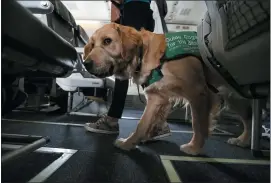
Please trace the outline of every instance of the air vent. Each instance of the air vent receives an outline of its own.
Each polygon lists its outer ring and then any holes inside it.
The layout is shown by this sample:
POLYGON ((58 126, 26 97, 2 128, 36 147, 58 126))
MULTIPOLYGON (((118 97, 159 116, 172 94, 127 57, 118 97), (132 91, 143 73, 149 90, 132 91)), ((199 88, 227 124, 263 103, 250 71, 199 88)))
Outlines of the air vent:
POLYGON ((184 16, 188 16, 190 14, 191 10, 192 9, 186 8, 184 10, 183 8, 180 12, 180 15, 184 16))

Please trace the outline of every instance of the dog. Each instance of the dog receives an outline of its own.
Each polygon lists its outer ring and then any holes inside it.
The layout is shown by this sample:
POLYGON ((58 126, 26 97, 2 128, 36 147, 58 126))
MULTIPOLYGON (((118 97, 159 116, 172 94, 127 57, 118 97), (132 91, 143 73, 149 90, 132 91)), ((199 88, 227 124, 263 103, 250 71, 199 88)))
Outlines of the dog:
MULTIPOLYGON (((180 146, 181 151, 191 155, 197 155, 201 153, 205 142, 210 133, 209 129, 211 118, 217 116, 220 108, 221 98, 228 102, 226 104, 239 114, 244 126, 244 131, 239 137, 229 139, 228 143, 239 146, 247 146, 250 142, 250 125, 247 108, 251 105, 248 100, 235 96, 225 88, 223 83, 217 79, 216 75, 209 70, 199 58, 192 56, 187 57, 164 63, 161 69, 163 75, 162 79, 144 88, 146 100, 146 106, 143 114, 134 133, 125 139, 120 138, 116 140, 115 145, 124 150, 130 150, 136 147, 140 142, 149 138, 149 135, 155 126, 163 124, 176 101, 187 101, 191 107, 192 113, 192 118, 193 136, 189 143, 180 146), (216 93, 211 90, 208 84, 222 91, 222 94, 216 93)), ((99 77, 106 77, 114 75, 118 79, 124 80, 132 78, 134 82, 142 86, 146 81, 152 70, 160 65, 160 60, 165 53, 166 45, 165 35, 161 34, 156 34, 143 29, 139 31, 131 27, 119 25, 115 23, 111 23, 105 25, 96 31, 90 38, 87 44, 84 48, 83 58, 85 67, 88 72, 99 77)))

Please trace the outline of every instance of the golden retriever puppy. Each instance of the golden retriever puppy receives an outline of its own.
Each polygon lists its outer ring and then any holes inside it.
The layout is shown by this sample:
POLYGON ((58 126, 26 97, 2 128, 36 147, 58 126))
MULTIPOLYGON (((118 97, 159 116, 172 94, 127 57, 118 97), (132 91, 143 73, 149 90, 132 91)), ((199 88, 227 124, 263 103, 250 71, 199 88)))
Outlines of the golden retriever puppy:
MULTIPOLYGON (((140 141, 147 140, 151 131, 155 126, 163 124, 171 110, 171 106, 178 100, 184 100, 189 102, 192 110, 192 117, 193 137, 189 143, 181 145, 181 150, 187 154, 196 155, 200 153, 209 134, 209 123, 210 119, 218 111, 220 102, 220 97, 215 93, 211 91, 209 85, 211 85, 217 88, 222 84, 214 79, 217 78, 205 67, 203 63, 199 58, 192 56, 188 56, 181 59, 164 63, 161 68, 163 76, 161 80, 153 83, 144 89, 147 101, 145 109, 136 129, 127 139, 117 139, 115 145, 124 150, 129 150, 135 147, 140 141)), ((113 75, 117 78, 122 79, 127 79, 131 78, 139 85, 144 84, 151 73, 152 70, 160 66, 160 59, 164 54, 166 47, 165 35, 157 34, 144 30, 138 31, 133 28, 112 23, 104 26, 96 31, 89 40, 88 44, 84 47, 84 65, 89 72, 100 77, 105 77, 113 75)), ((243 145, 249 143, 249 129, 246 116, 246 111, 241 110, 240 114, 245 127, 242 135, 237 138, 230 139, 228 143, 239 145, 243 145)))

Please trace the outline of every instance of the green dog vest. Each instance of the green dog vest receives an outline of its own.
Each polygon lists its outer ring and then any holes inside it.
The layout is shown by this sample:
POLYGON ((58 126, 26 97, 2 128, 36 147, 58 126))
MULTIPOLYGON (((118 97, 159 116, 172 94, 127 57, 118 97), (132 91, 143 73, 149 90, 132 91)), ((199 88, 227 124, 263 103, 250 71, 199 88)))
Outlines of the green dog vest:
POLYGON ((161 69, 164 63, 169 61, 178 59, 183 58, 187 56, 190 56, 201 57, 200 54, 197 41, 197 34, 196 32, 188 31, 184 31, 180 32, 168 33, 165 34, 166 42, 166 48, 164 56, 160 59, 160 65, 156 68, 152 70, 147 80, 143 86, 143 87, 147 87, 155 82, 159 81, 163 76, 161 69))

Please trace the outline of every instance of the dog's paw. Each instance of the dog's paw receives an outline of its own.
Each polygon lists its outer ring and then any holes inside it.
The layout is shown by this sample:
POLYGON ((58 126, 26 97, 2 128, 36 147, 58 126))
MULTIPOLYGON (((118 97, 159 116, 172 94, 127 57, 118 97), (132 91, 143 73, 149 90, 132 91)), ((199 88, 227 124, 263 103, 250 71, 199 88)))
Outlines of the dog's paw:
POLYGON ((196 146, 189 143, 188 144, 184 144, 180 146, 180 150, 187 154, 194 155, 194 156, 197 155, 202 154, 202 148, 200 148, 196 146))
POLYGON ((250 140, 243 140, 239 138, 231 138, 229 139, 228 139, 227 143, 233 145, 238 146, 244 148, 251 146, 250 145, 250 140))
POLYGON ((116 140, 114 144, 117 148, 127 151, 129 151, 136 148, 136 146, 132 145, 131 145, 128 143, 127 143, 126 139, 120 138, 116 140))

